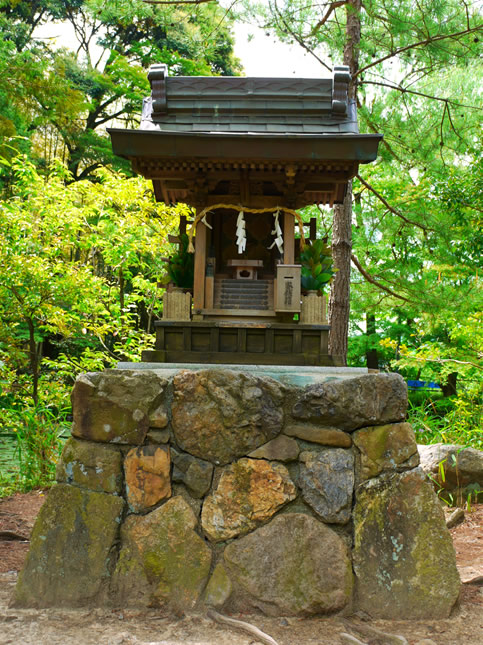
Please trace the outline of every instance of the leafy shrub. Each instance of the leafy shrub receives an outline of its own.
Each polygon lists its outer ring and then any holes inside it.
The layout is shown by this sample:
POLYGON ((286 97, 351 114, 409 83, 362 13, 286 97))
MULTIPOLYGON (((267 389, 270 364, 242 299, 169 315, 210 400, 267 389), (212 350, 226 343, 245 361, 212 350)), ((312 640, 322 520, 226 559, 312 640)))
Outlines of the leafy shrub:
POLYGON ((306 290, 316 290, 322 296, 325 286, 329 284, 336 271, 333 267, 333 262, 330 248, 327 246, 326 241, 322 239, 318 239, 305 244, 300 254, 301 272, 301 280, 302 288, 306 290))

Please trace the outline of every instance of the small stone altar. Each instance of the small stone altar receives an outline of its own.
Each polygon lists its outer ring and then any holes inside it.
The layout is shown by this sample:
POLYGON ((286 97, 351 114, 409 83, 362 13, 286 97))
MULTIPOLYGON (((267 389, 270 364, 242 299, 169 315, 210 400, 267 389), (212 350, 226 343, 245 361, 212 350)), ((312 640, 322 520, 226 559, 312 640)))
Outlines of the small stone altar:
POLYGON ((373 617, 400 619, 440 618, 448 616, 459 595, 460 584, 452 543, 438 500, 421 470, 413 432, 406 420, 407 392, 403 379, 395 374, 365 374, 351 378, 336 378, 304 387, 288 385, 262 374, 222 369, 182 370, 166 378, 161 370, 111 370, 79 376, 73 389, 74 424, 57 469, 57 480, 37 518, 27 560, 18 582, 14 602, 18 607, 80 606, 159 607, 177 614, 212 606, 224 612, 258 612, 278 616, 304 616, 361 610, 373 617))

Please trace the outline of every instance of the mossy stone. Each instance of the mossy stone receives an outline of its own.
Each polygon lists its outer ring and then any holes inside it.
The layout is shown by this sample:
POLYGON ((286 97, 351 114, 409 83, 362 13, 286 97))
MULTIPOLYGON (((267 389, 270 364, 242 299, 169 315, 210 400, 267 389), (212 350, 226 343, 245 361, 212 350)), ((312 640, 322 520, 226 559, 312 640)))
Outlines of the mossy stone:
POLYGON ((32 534, 30 546, 25 565, 19 577, 15 592, 14 601, 15 606, 22 607, 78 606, 99 604, 115 560, 114 545, 118 535, 124 504, 122 498, 108 494, 88 491, 65 484, 59 484, 52 488, 37 518, 32 534))
POLYGON ((431 486, 420 469, 411 471, 385 475, 368 481, 357 489, 356 502, 354 513, 354 539, 353 562, 357 580, 357 607, 374 617, 399 620, 440 619, 448 616, 459 595, 460 583, 452 540, 446 525, 441 506, 431 486))
POLYGON ((381 425, 359 429, 353 435, 353 440, 360 452, 360 458, 359 479, 364 480, 374 477, 387 470, 393 470, 416 467, 419 463, 419 456, 413 430, 409 422, 381 425))
POLYGON ((118 562, 112 579, 112 602, 122 606, 166 606, 179 613, 193 609, 197 602, 208 580, 212 556, 211 549, 193 530, 197 523, 197 519, 186 501, 182 497, 178 496, 167 501, 164 505, 144 516, 130 515, 121 529, 121 548, 118 562))
POLYGON ((220 608, 227 602, 232 592, 232 583, 222 563, 218 563, 215 568, 209 581, 205 591, 204 600, 205 604, 215 607, 220 608))

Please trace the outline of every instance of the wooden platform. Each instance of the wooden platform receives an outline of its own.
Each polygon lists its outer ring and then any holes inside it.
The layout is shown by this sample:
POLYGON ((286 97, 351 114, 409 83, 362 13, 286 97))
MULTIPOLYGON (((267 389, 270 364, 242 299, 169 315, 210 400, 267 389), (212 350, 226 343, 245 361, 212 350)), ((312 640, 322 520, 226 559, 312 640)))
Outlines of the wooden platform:
POLYGON ((156 329, 156 341, 155 350, 143 351, 142 360, 148 362, 172 363, 176 362, 218 364, 235 364, 331 366, 340 364, 333 357, 328 356, 328 339, 329 325, 310 325, 263 322, 241 322, 215 321, 189 322, 159 321, 155 323, 156 329))

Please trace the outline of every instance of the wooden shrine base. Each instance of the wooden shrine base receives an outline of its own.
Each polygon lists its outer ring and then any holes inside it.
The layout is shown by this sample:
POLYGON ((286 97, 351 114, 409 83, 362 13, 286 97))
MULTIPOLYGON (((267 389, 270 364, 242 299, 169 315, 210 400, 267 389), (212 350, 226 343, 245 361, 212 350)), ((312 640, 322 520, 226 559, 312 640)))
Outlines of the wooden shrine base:
POLYGON ((337 357, 328 356, 328 325, 310 325, 263 322, 233 322, 219 321, 193 322, 159 321, 155 323, 156 333, 156 342, 155 349, 142 352, 142 360, 148 362, 177 363, 235 364, 331 366, 341 365, 337 357))

